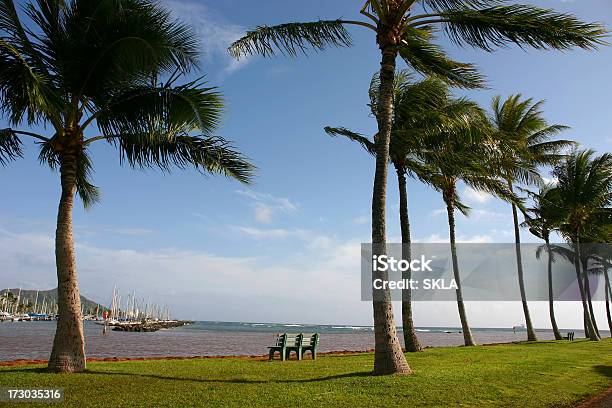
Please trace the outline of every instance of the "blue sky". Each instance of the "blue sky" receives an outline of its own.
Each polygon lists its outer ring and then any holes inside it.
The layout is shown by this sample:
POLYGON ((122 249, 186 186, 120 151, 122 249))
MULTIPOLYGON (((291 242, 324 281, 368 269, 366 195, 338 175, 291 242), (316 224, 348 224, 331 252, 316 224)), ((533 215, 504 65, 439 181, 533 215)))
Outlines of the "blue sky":
MULTIPOLYGON (((327 125, 342 125, 369 135, 375 131, 375 122, 367 113, 367 88, 372 74, 378 69, 378 51, 369 31, 354 28, 354 47, 292 59, 252 57, 240 62, 232 61, 224 49, 247 29, 258 25, 336 17, 357 18, 358 2, 354 0, 291 2, 272 0, 254 3, 247 0, 164 1, 178 16, 194 26, 202 38, 202 69, 210 83, 220 87, 228 105, 219 134, 233 141, 259 168, 254 185, 248 187, 226 179, 182 170, 167 175, 155 170, 139 171, 119 166, 118 153, 104 143, 94 147, 95 183, 102 189, 103 201, 88 212, 77 206, 74 218, 82 294, 107 303, 115 283, 127 294, 135 288, 140 295, 171 306, 177 316, 191 319, 363 324, 371 323, 371 305, 359 301, 359 243, 369 241, 369 213, 374 162, 360 148, 342 140, 328 138, 321 129, 327 125)), ((573 127, 563 135, 601 152, 611 150, 612 134, 609 130, 612 47, 596 52, 542 52, 509 48, 489 54, 468 48, 457 48, 441 35, 440 42, 456 59, 476 63, 489 80, 488 90, 461 92, 488 108, 493 95, 517 93, 544 100, 547 120, 573 127)), ((2 287, 54 288, 53 233, 59 193, 59 176, 36 162, 36 147, 28 144, 25 158, 0 169, 0 250, 2 287)), ((464 198, 474 209, 471 219, 460 219, 457 234, 465 242, 512 242, 510 209, 493 198, 462 188, 464 198)), ((423 241, 444 241, 449 235, 440 195, 413 181, 409 187, 414 238, 423 241)), ((612 25, 612 8, 606 0, 539 0, 532 3, 612 25)), ((510 326, 521 321, 520 304, 470 304, 471 324, 478 326, 510 326), (497 312, 495 321, 490 319, 492 309, 497 312)), ((457 325, 458 321, 454 304, 419 304, 414 312, 417 325, 457 325)), ((389 241, 399 241, 396 184, 392 176, 389 183, 388 230, 389 241)), ((560 325, 580 327, 580 312, 572 305, 561 306, 560 325)), ((548 327, 544 305, 533 305, 536 326, 548 327)), ((524 241, 533 241, 525 231, 524 241)))

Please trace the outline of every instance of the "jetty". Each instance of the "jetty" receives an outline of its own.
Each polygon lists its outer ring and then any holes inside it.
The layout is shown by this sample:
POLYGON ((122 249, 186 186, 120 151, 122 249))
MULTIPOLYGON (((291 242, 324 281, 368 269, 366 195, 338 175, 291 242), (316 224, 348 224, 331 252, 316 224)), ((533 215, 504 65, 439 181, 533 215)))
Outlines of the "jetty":
POLYGON ((118 323, 113 326, 112 331, 137 332, 154 332, 163 329, 169 329, 183 326, 192 323, 188 321, 180 321, 172 320, 170 321, 147 321, 138 323, 134 322, 118 323))

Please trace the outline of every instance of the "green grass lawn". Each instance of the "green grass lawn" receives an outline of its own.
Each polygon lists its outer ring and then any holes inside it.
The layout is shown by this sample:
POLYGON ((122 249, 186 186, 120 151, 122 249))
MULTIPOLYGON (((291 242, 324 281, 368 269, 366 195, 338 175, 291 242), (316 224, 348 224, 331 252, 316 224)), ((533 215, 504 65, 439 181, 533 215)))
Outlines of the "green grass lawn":
POLYGON ((612 341, 608 339, 596 343, 586 341, 564 342, 545 342, 466 348, 438 348, 407 356, 414 375, 376 377, 370 376, 373 354, 346 356, 323 356, 316 360, 273 362, 238 359, 215 359, 89 363, 87 374, 57 375, 43 372, 39 366, 0 367, 0 387, 64 387, 67 405, 77 407, 87 406, 106 407, 126 406, 143 407, 227 406, 240 407, 330 406, 339 407, 418 407, 427 406, 528 407, 570 407, 588 396, 596 394, 612 385, 612 341))

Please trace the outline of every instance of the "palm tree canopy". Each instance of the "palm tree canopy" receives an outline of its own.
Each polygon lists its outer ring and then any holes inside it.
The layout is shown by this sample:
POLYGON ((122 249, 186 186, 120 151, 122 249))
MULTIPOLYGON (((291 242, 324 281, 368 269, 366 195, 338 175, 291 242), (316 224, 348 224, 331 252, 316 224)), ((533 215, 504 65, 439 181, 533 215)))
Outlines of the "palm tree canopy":
POLYGON ((549 239, 551 232, 560 227, 562 222, 564 213, 562 207, 560 191, 556 189, 554 184, 547 184, 540 187, 539 192, 527 192, 534 202, 533 207, 527 209, 526 214, 526 220, 520 225, 528 228, 532 234, 546 241, 549 239))
POLYGON ((249 182, 254 167, 222 138, 213 137, 223 109, 223 100, 215 88, 208 87, 201 79, 180 83, 181 78, 198 68, 199 45, 193 30, 175 20, 158 3, 147 0, 43 0, 29 1, 19 13, 13 0, 0 0, 0 97, 2 112, 14 127, 0 131, 0 164, 21 156, 21 137, 34 137, 41 146, 40 160, 56 168, 66 154, 76 155, 78 164, 77 189, 87 206, 98 198, 97 190, 88 180, 92 170, 87 148, 93 142, 103 139, 118 147, 122 161, 137 167, 157 166, 165 170, 172 164, 182 167, 190 165, 202 171, 224 174, 244 182, 249 182), (23 124, 51 126, 51 135, 42 135, 13 128, 23 124), (83 134, 95 125, 98 134, 88 139, 83 134))
POLYGON ((606 153, 595 157, 595 152, 591 150, 575 151, 555 167, 553 174, 558 180, 557 188, 561 201, 561 207, 564 211, 564 219, 560 231, 572 240, 576 237, 591 236, 596 235, 600 225, 604 228, 609 227, 612 216, 612 154, 606 153))
POLYGON ((562 125, 549 125, 543 116, 542 108, 544 101, 534 102, 531 98, 523 99, 521 94, 509 96, 503 103, 501 97, 497 96, 493 99, 491 120, 493 126, 496 130, 495 141, 498 145, 499 153, 499 167, 503 170, 505 179, 512 183, 516 181, 527 184, 541 184, 541 178, 538 171, 538 167, 544 165, 553 165, 563 158, 563 150, 576 144, 575 142, 564 140, 553 140, 553 137, 568 128, 562 125))
POLYGON ((471 88, 483 86, 483 80, 473 65, 454 61, 435 43, 435 32, 441 29, 457 44, 473 46, 487 51, 510 44, 516 44, 522 47, 565 49, 576 47, 591 49, 603 44, 607 32, 601 24, 583 22, 570 15, 528 5, 509 5, 503 0, 366 0, 360 12, 366 21, 340 19, 257 27, 231 45, 228 51, 236 58, 256 54, 268 57, 279 53, 294 56, 312 49, 319 51, 328 46, 347 47, 353 45, 347 25, 366 27, 376 32, 379 46, 394 46, 403 60, 416 71, 426 75, 436 75, 453 85, 471 88))

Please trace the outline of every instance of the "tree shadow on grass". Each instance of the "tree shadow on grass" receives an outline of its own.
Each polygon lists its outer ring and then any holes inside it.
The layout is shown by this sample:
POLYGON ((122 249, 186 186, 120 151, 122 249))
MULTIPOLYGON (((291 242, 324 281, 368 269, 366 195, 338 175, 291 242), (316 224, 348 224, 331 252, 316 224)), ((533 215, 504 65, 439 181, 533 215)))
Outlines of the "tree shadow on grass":
POLYGON ((51 374, 53 373, 47 369, 49 368, 45 367, 37 367, 33 368, 18 368, 4 369, 0 371, 0 373, 26 373, 45 374, 51 374))
POLYGON ((82 374, 95 375, 104 375, 117 376, 134 377, 149 378, 161 380, 190 382, 207 383, 224 383, 247 384, 272 384, 305 383, 329 381, 338 379, 367 377, 373 375, 369 372, 358 372, 341 374, 322 377, 302 379, 284 379, 258 380, 236 379, 193 378, 183 377, 173 377, 151 374, 127 373, 123 372, 103 371, 98 371, 88 370, 82 374))
POLYGON ((599 373, 604 375, 609 378, 612 378, 612 366, 608 365, 599 365, 594 367, 595 371, 596 371, 599 373))

